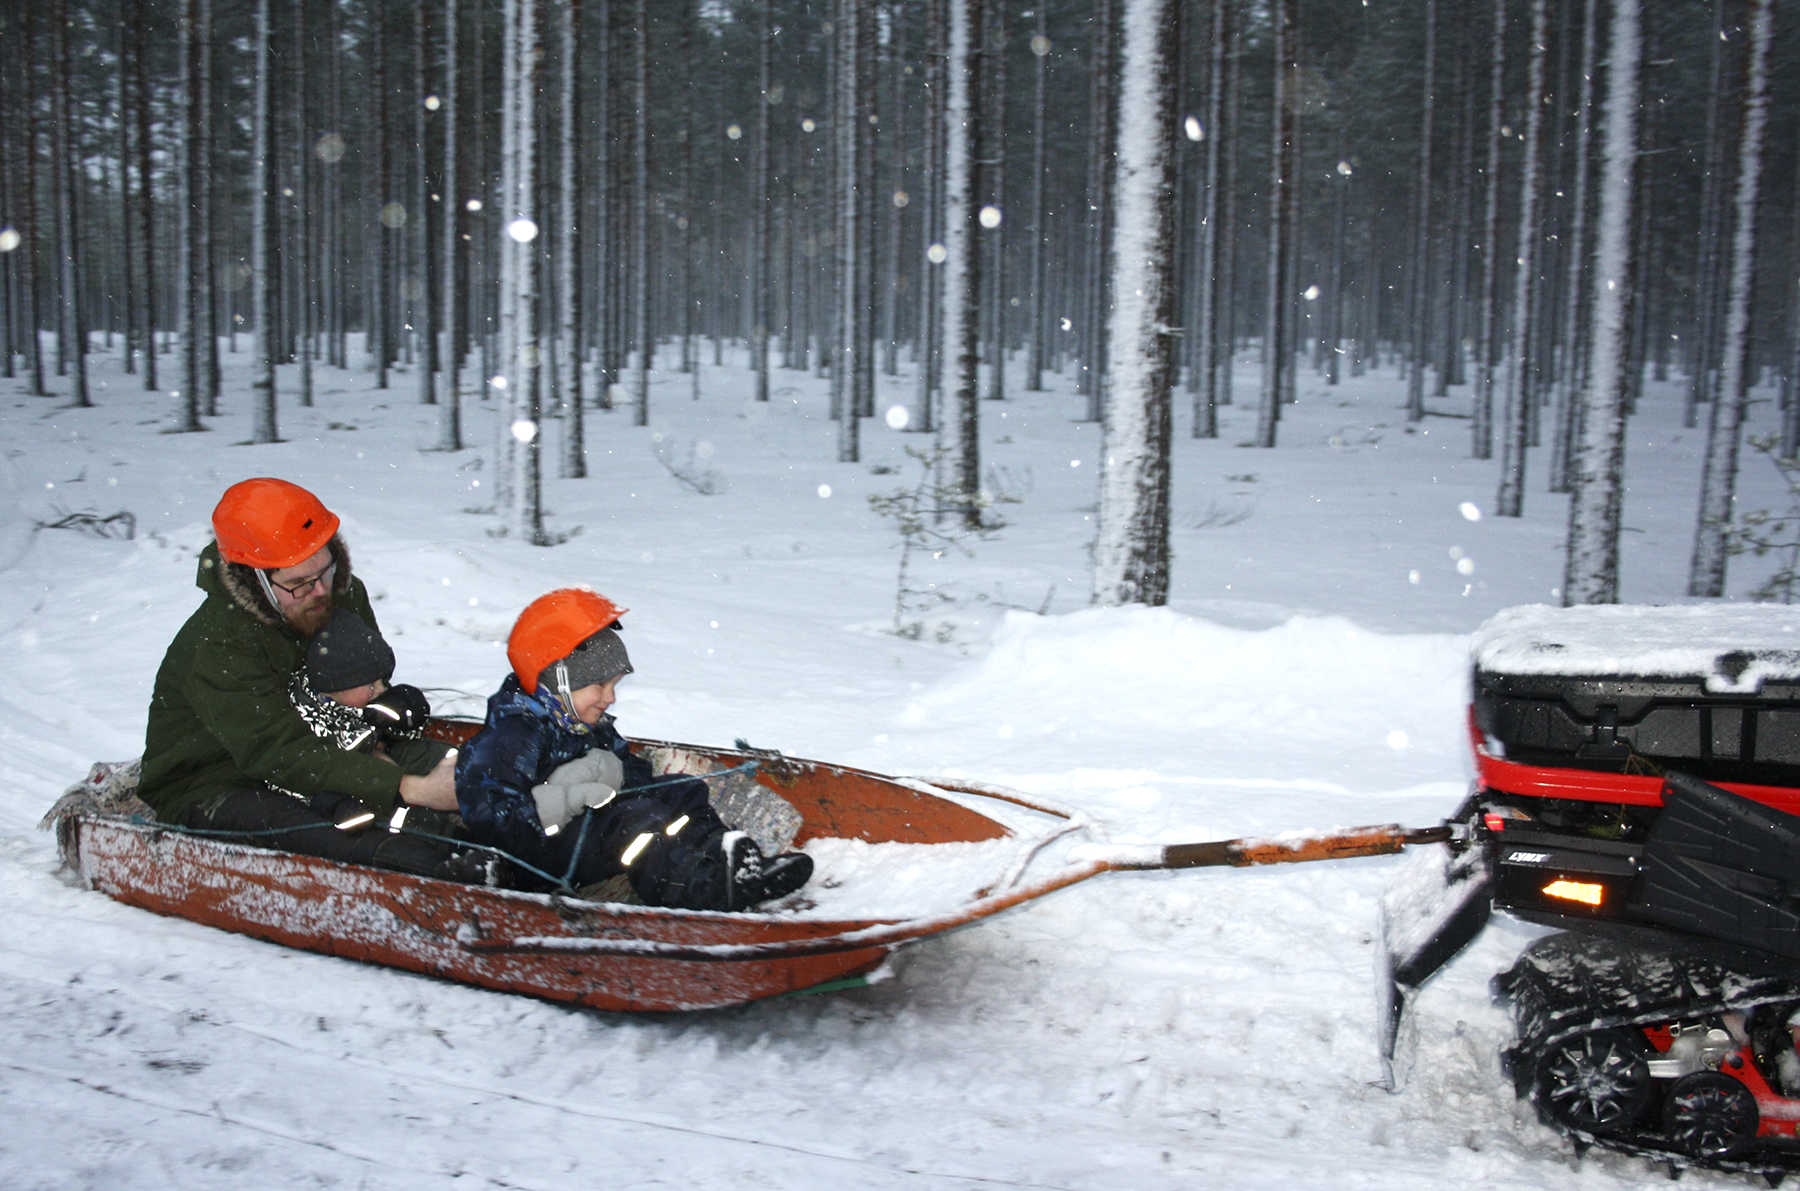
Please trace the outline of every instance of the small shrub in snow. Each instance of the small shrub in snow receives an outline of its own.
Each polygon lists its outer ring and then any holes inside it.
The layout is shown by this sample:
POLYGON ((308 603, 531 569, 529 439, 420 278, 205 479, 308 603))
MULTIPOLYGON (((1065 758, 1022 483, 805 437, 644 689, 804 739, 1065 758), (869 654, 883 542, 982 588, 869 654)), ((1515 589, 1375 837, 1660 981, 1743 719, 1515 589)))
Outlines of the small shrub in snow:
MULTIPOLYGON (((937 559, 952 551, 970 557, 969 538, 987 538, 1004 524, 984 516, 980 528, 971 529, 961 520, 966 498, 955 485, 942 482, 940 465, 950 452, 941 447, 926 451, 908 446, 905 453, 920 465, 916 481, 886 494, 870 495, 869 501, 876 514, 893 520, 900 539, 901 554, 897 574, 893 633, 916 641, 928 635, 924 615, 931 609, 954 600, 941 584, 920 581, 914 573, 914 565, 925 553, 937 559)), ((948 642, 950 629, 940 625, 936 639, 948 642)), ((992 503, 992 497, 983 492, 978 501, 984 509, 992 503)))

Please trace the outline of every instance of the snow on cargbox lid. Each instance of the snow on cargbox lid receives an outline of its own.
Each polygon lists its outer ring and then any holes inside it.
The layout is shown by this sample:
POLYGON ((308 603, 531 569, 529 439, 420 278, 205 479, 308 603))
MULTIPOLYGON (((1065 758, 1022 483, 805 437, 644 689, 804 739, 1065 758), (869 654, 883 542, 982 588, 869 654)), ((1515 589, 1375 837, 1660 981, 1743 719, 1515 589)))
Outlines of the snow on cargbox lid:
POLYGON ((1712 692, 1755 692, 1768 680, 1800 680, 1800 607, 1768 604, 1716 604, 1681 606, 1602 605, 1565 608, 1529 604, 1500 611, 1474 633, 1473 650, 1477 670, 1490 673, 1528 675, 1556 674, 1586 677, 1701 677, 1712 692))

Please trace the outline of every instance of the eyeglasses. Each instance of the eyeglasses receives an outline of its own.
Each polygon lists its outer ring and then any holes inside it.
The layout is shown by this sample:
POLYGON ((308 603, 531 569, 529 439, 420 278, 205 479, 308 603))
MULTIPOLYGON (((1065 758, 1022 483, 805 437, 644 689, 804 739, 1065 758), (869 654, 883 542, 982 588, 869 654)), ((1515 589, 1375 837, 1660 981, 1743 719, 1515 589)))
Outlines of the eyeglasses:
POLYGON ((335 559, 319 572, 309 577, 292 584, 286 584, 277 582, 270 578, 270 584, 284 592, 292 599, 298 599, 319 585, 328 591, 334 578, 337 564, 335 559))

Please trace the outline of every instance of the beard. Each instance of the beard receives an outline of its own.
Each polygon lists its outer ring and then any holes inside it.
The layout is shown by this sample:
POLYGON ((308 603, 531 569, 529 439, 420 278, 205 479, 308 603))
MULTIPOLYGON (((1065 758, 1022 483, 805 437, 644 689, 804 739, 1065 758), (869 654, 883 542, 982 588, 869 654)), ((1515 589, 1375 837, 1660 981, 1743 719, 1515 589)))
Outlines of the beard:
POLYGON ((286 611, 285 618, 291 626, 303 636, 312 637, 328 623, 332 612, 332 601, 328 595, 321 595, 298 607, 286 611))

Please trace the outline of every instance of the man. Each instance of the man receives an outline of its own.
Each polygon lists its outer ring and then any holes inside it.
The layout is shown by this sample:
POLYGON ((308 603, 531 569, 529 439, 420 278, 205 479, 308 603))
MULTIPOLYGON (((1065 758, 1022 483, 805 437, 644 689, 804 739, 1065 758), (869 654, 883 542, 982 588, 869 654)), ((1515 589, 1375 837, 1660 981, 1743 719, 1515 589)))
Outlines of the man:
POLYGON ((149 714, 139 796, 166 822, 240 837, 263 846, 430 875, 460 877, 462 866, 438 843, 368 825, 385 823, 400 804, 455 811, 454 752, 448 754, 427 774, 407 774, 387 759, 338 747, 311 730, 289 697, 289 682, 305 660, 309 641, 341 606, 372 626, 376 622, 363 583, 352 574, 349 552, 337 534, 339 520, 311 492, 280 479, 258 477, 228 488, 213 513, 214 543, 201 552, 196 582, 207 598, 177 633, 157 674, 149 714), (359 803, 367 812, 346 816, 342 809, 359 803))

